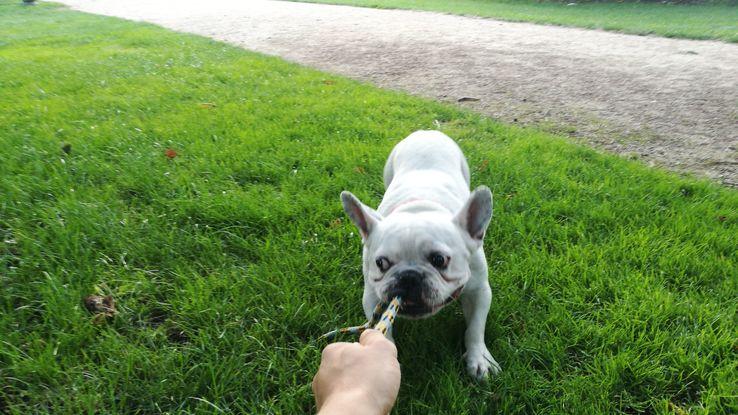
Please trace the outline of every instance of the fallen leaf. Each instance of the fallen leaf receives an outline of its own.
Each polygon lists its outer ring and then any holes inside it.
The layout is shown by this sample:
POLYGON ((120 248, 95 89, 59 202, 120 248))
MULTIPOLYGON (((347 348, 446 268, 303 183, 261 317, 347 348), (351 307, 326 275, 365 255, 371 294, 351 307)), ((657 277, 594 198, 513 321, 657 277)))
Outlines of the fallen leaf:
POLYGON ((355 172, 360 174, 364 174, 366 173, 364 168, 360 166, 356 166, 354 169, 355 172))
POLYGON ((178 154, 177 153, 174 149, 168 148, 165 151, 165 156, 170 159, 176 158, 178 154))
POLYGON ((103 319, 106 317, 111 317, 118 313, 115 307, 115 302, 112 296, 90 295, 84 298, 84 304, 87 310, 94 314, 96 319, 103 319))
POLYGON ((204 102, 199 104, 200 107, 206 109, 211 109, 216 107, 216 103, 204 102))
POLYGON ((331 85, 335 84, 335 81, 334 80, 326 79, 327 80, 323 80, 322 83, 326 85, 331 85))

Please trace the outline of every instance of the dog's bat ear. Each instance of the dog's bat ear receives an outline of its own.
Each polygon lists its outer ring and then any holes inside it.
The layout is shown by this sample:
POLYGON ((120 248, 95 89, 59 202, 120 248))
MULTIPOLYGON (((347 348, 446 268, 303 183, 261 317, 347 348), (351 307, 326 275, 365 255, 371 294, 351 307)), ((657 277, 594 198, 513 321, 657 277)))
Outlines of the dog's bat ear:
POLYGON ((485 186, 478 186, 472 193, 462 209, 456 215, 455 221, 462 229, 466 231, 475 242, 481 243, 492 216, 493 207, 492 194, 489 188, 485 186))
POLYGON ((351 220, 357 227, 361 235, 363 240, 365 240, 375 227, 378 222, 382 219, 381 215, 372 209, 365 205, 351 193, 347 191, 343 191, 341 194, 341 198, 344 210, 351 220))

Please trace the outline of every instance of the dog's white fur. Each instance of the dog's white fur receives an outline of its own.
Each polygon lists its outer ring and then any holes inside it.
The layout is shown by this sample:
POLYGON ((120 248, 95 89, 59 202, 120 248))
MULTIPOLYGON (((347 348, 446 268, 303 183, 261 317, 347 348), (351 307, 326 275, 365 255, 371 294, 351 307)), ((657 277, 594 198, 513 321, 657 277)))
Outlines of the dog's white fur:
POLYGON ((473 376, 480 379, 500 371, 500 367, 488 350, 484 341, 485 324, 491 300, 488 272, 482 241, 492 213, 492 195, 487 187, 482 186, 470 193, 469 169, 463 153, 454 141, 440 131, 417 131, 396 145, 389 157, 384 169, 384 182, 386 190, 382 202, 376 211, 366 206, 349 192, 341 193, 344 209, 360 231, 363 242, 363 262, 364 284, 363 306, 368 318, 378 302, 387 300, 397 288, 399 275, 404 271, 411 270, 423 276, 419 297, 424 311, 411 317, 426 317, 438 311, 461 290, 461 302, 467 325, 465 336, 467 371, 473 376), (439 254, 449 259, 447 265, 441 268, 432 265, 428 255, 439 254), (382 270, 377 263, 378 258, 385 258, 391 268, 382 270))

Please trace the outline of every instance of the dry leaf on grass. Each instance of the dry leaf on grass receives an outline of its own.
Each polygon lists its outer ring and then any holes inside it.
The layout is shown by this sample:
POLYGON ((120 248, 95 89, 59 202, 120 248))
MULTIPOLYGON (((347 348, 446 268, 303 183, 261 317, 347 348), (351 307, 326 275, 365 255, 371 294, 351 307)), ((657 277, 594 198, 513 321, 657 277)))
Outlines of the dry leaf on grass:
POLYGON ((106 296, 90 295, 84 298, 84 304, 86 309, 95 315, 94 316, 93 320, 96 324, 108 317, 113 317, 117 312, 114 299, 111 295, 106 296))

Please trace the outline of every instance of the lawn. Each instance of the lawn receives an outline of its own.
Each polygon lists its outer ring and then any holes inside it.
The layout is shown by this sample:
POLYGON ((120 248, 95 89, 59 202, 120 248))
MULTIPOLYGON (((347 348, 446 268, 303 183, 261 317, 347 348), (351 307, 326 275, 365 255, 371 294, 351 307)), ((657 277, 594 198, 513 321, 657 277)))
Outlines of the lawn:
POLYGON ((0 379, 0 413, 209 413, 296 414, 314 411, 310 383, 324 345, 314 339, 329 328, 362 322, 360 241, 341 208, 339 193, 346 188, 375 206, 382 197, 381 168, 393 144, 413 130, 438 127, 457 140, 469 156, 473 185, 488 184, 495 194, 495 213, 486 242, 494 298, 487 328, 487 344, 505 371, 489 383, 477 384, 465 375, 461 359, 464 324, 459 304, 452 304, 431 320, 398 322, 396 337, 404 377, 395 414, 665 413, 737 413, 736 330, 738 303, 738 193, 707 182, 650 169, 638 163, 602 154, 536 130, 507 126, 455 107, 377 88, 208 40, 143 24, 73 12, 48 4, 25 8, 16 1, 0 0, 0 379), (88 294, 113 295, 118 313, 110 318, 93 317, 82 304, 88 294))
POLYGON ((567 2, 522 0, 311 0, 298 0, 306 2, 340 4, 366 7, 423 10, 455 14, 488 17, 502 20, 528 22, 608 30, 641 35, 651 34, 668 37, 699 39, 716 39, 732 42, 738 42, 738 5, 705 4, 697 5, 620 2, 594 2, 582 3, 570 6, 567 2))

